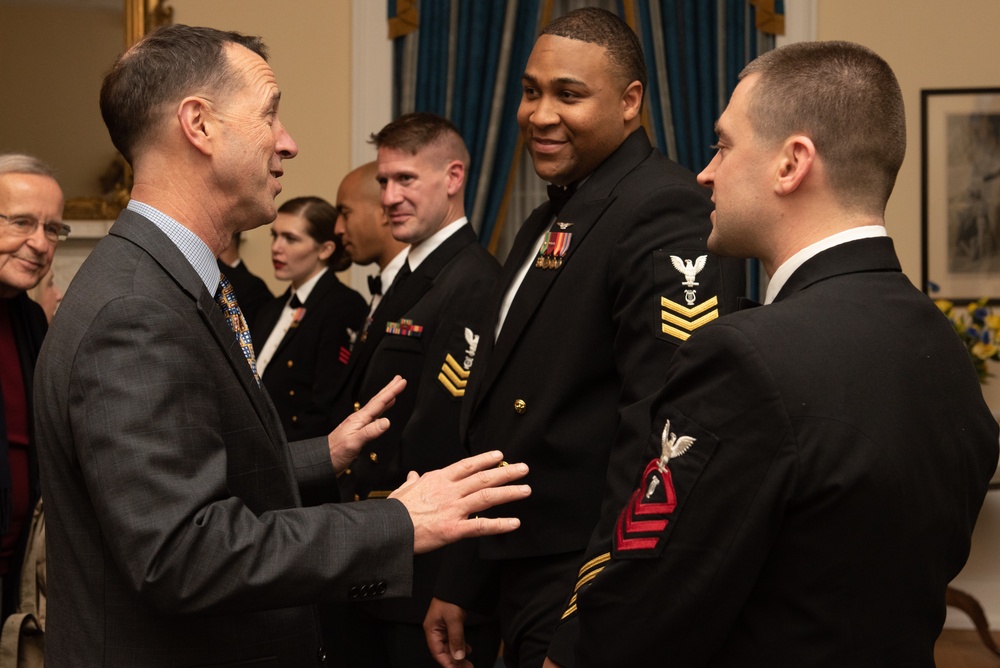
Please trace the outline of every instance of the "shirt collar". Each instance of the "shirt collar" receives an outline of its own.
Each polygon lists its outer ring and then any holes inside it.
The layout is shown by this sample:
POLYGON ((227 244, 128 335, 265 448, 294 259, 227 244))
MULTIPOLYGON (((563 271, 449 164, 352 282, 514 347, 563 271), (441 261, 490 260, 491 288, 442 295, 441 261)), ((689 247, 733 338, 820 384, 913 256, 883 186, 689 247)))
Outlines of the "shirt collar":
POLYGON ((407 257, 407 252, 408 246, 399 251, 395 257, 387 263, 385 267, 378 274, 381 278, 383 293, 391 285, 398 272, 402 267, 407 257))
POLYGON ((447 239, 459 230, 463 225, 467 224, 467 217, 461 217, 461 218, 445 226, 416 247, 409 246, 406 260, 409 264, 411 271, 415 271, 418 266, 439 246, 447 239))
POLYGON ((127 204, 128 209, 148 219, 167 236, 170 240, 181 252, 199 276, 212 296, 216 293, 220 280, 220 272, 215 255, 204 241, 193 232, 177 221, 151 206, 133 199, 127 204))
MULTIPOLYGON (((308 298, 320 278, 329 270, 328 267, 325 267, 316 274, 303 283, 299 288, 292 290, 292 296, 297 296, 300 302, 304 304, 308 298)), ((289 302, 292 300, 290 295, 289 302)))
POLYGON ((866 238, 885 237, 887 233, 883 225, 869 225, 852 228, 827 237, 800 250, 779 266, 770 280, 767 287, 764 304, 772 303, 784 285, 793 273, 804 263, 819 253, 847 242, 866 238))

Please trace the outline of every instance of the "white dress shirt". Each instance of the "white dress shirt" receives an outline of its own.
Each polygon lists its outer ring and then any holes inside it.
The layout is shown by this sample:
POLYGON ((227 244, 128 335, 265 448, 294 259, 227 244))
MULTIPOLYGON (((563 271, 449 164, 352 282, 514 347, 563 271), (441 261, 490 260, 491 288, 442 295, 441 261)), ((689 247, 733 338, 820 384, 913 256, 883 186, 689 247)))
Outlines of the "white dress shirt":
POLYGON ((382 297, 387 291, 406 260, 406 252, 408 247, 399 251, 395 257, 387 263, 385 267, 377 274, 381 278, 382 294, 372 295, 368 316, 372 316, 382 297))
POLYGON ((292 301, 296 296, 301 304, 305 304, 311 292, 320 278, 327 272, 329 268, 325 267, 305 282, 297 289, 293 288, 278 320, 268 337, 256 359, 258 375, 262 377, 268 364, 273 357, 280 343, 292 325, 297 310, 291 307, 292 301))

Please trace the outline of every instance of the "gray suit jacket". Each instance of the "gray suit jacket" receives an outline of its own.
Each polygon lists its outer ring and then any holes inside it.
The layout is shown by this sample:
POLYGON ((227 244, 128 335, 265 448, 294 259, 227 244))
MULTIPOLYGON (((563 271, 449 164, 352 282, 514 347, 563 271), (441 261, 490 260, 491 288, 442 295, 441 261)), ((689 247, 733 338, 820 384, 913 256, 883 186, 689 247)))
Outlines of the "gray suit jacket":
POLYGON ((183 255, 158 228, 141 216, 126 210, 77 274, 41 352, 36 375, 36 424, 47 516, 48 568, 47 666, 67 666, 322 665, 319 634, 311 604, 326 600, 410 594, 412 567, 412 526, 402 504, 381 502, 301 508, 298 485, 335 484, 324 437, 288 445, 271 402, 253 378, 237 342, 212 297, 183 255))

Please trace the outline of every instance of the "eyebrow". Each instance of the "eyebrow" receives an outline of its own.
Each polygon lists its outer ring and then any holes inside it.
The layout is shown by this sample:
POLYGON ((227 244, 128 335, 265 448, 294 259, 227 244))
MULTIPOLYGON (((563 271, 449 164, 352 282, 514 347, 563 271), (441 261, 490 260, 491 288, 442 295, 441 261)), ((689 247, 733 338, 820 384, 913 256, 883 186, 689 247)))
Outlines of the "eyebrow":
MULTIPOLYGON (((577 85, 586 87, 587 85, 585 81, 572 77, 564 76, 562 77, 556 77, 550 80, 550 84, 577 85)), ((522 82, 538 85, 538 80, 532 75, 525 73, 522 77, 522 82)))
POLYGON ((727 134, 726 130, 722 126, 718 120, 714 125, 714 129, 715 133, 719 139, 727 139, 727 134))

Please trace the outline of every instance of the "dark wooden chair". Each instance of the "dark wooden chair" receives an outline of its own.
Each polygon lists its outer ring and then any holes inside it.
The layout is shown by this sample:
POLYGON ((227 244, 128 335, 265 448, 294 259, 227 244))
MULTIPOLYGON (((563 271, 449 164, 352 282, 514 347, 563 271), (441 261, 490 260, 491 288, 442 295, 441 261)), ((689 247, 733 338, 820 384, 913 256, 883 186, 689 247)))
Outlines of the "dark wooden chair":
MULTIPOLYGON (((971 595, 949 586, 946 592, 946 604, 961 610, 970 617, 973 622, 978 635, 985 646, 995 655, 1000 657, 1000 649, 990 631, 989 623, 979 602, 971 595)), ((1000 483, 990 483, 989 491, 1000 489, 1000 483)))

